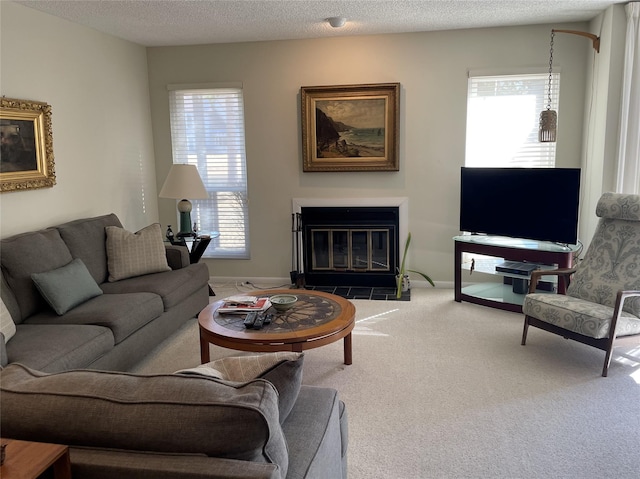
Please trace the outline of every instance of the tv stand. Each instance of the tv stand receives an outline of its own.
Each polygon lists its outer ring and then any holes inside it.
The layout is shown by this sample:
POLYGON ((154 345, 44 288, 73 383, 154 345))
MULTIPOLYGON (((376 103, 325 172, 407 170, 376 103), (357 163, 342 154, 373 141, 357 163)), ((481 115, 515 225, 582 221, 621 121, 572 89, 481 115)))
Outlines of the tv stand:
MULTIPOLYGON (((495 268, 505 262, 514 262, 535 264, 542 269, 568 268, 572 266, 574 254, 581 249, 576 245, 564 245, 555 243, 505 237, 481 235, 461 235, 453 237, 455 246, 454 263, 454 293, 456 302, 466 301, 508 311, 522 312, 522 305, 526 291, 523 292, 523 286, 530 277, 530 274, 523 275, 523 271, 499 271, 495 268), (463 271, 467 271, 475 283, 463 284, 463 271), (466 253, 470 257, 467 262, 463 258, 466 253), (499 277, 499 282, 490 280, 499 277), (476 278, 486 280, 475 282, 476 278)), ((550 282, 545 283, 548 287, 537 291, 550 293, 557 292, 563 293, 567 290, 564 280, 549 276, 550 282)))

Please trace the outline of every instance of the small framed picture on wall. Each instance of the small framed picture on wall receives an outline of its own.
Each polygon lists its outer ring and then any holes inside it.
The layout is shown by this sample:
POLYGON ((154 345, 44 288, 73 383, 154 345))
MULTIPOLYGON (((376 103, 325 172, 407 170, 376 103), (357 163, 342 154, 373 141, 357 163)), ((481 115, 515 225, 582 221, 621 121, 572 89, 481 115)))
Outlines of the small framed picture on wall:
POLYGON ((49 187, 55 185, 55 170, 52 141, 51 106, 42 102, 12 99, 2 97, 0 103, 0 192, 15 191, 49 187))

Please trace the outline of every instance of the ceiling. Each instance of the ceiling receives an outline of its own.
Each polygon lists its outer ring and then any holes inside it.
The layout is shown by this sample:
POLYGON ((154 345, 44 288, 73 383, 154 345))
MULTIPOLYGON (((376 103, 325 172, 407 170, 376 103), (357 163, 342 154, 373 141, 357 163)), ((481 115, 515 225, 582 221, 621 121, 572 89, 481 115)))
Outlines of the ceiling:
POLYGON ((146 46, 190 45, 199 44, 278 40, 412 32, 582 21, 591 20, 613 3, 627 3, 627 0, 548 0, 536 1, 514 0, 71 0, 15 0, 20 4, 146 46), (343 28, 331 28, 325 20, 336 16, 346 17, 347 23, 343 28))

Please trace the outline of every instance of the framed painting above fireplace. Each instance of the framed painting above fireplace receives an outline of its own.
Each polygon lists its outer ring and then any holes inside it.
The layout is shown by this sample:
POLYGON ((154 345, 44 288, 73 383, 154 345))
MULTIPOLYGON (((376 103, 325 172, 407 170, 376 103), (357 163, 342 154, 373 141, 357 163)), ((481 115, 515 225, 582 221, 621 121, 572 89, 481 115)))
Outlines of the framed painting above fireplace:
POLYGON ((303 172, 380 171, 399 171, 399 105, 400 83, 395 83, 301 87, 302 146, 303 144, 303 172))

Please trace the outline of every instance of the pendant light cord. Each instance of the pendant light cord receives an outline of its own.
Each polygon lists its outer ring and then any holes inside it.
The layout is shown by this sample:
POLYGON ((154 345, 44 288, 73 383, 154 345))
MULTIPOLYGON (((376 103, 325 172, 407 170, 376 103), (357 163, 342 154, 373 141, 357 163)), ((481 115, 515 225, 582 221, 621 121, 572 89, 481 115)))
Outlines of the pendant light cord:
POLYGON ((548 89, 548 97, 547 110, 551 110, 552 95, 551 97, 552 85, 552 70, 553 54, 554 38, 555 34, 554 30, 551 31, 550 48, 549 70, 548 89))

